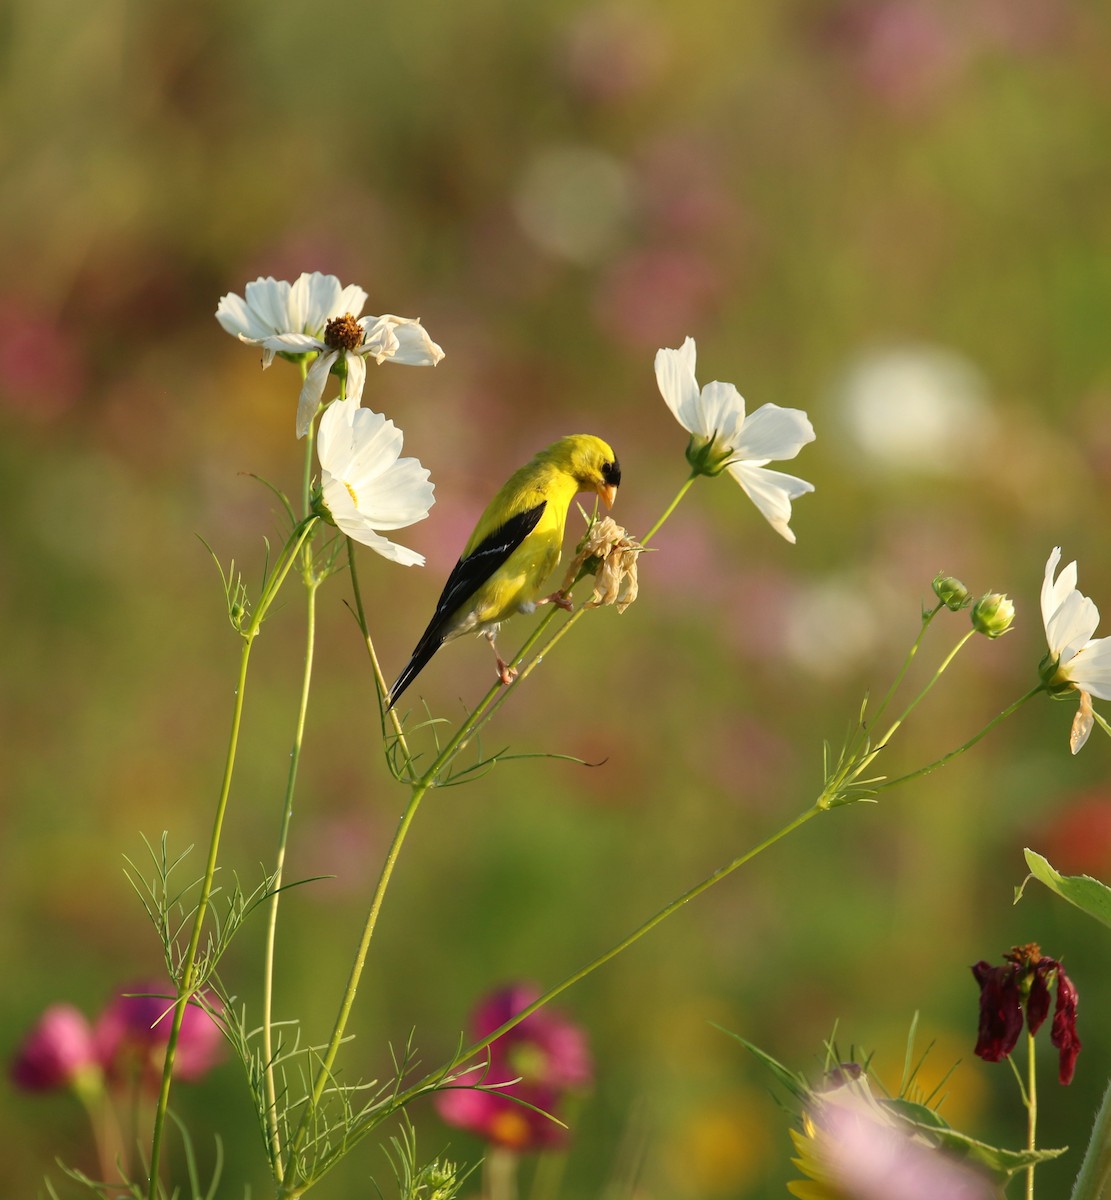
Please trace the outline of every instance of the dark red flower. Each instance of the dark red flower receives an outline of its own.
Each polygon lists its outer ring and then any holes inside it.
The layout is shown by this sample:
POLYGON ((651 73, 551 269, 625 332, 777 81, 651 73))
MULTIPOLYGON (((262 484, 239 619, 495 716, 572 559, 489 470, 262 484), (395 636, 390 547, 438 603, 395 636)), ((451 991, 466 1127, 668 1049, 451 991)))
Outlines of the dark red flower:
POLYGON ((1051 1043, 1059 1050, 1059 1083, 1066 1085, 1072 1081, 1076 1059, 1082 1046, 1076 1032, 1076 1022, 1078 995, 1075 986, 1058 963, 1057 994, 1054 1016, 1051 1031, 1051 1043))
POLYGON ((1011 1055, 1021 1033, 1024 1013, 1029 1034, 1034 1037, 1049 1013, 1051 987, 1056 984, 1057 992, 1050 1042, 1059 1050, 1059 1080, 1063 1085, 1071 1082, 1081 1044, 1076 1032, 1077 991, 1058 961, 1042 955, 1039 947, 1032 943, 1015 948, 1004 956, 1004 965, 994 966, 982 960, 971 968, 981 990, 978 1035, 975 1053, 986 1061, 997 1062, 1011 1055))
MULTIPOLYGON (((568 1131, 549 1117, 557 1115, 568 1093, 587 1087, 592 1077, 592 1063, 583 1031, 546 1007, 530 1015, 488 1047, 488 1061, 460 1075, 458 1084, 437 1094, 437 1109, 444 1120, 494 1144, 520 1151, 536 1150, 563 1145, 568 1131)), ((480 1003, 471 1017, 470 1031, 477 1040, 487 1036, 524 1009, 541 994, 533 985, 517 984, 497 990, 480 1003)))
POLYGON ((1001 1061, 1009 1055, 1017 1043, 1022 1027, 1021 995, 1016 966, 1009 963, 1003 966, 993 967, 982 959, 971 968, 981 990, 978 1038, 975 1050, 976 1055, 989 1062, 1001 1061))

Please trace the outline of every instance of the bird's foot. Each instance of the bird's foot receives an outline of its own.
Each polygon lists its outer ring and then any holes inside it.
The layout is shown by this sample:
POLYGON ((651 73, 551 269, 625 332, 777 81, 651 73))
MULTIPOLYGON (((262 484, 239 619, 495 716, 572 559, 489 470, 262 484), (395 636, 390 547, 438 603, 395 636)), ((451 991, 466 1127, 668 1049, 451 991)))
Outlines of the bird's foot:
POLYGON ((503 660, 498 655, 497 660, 497 671, 499 679, 502 684, 507 686, 515 681, 518 676, 518 671, 508 663, 503 660))
POLYGON ((570 595, 561 589, 538 601, 539 604, 546 604, 550 603, 563 610, 569 612, 573 612, 573 601, 570 595))

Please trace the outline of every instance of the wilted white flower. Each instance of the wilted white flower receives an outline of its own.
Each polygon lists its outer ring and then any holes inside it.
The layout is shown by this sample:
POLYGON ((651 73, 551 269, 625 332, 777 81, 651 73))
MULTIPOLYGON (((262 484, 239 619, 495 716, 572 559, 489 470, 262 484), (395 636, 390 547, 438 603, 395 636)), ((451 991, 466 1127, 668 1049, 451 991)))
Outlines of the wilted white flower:
POLYGON ((245 299, 231 293, 221 298, 215 315, 222 327, 245 343, 262 346, 264 368, 270 365, 276 352, 292 356, 317 355, 306 376, 299 399, 296 422, 297 437, 306 435, 318 410, 328 375, 343 355, 346 377, 346 397, 361 400, 368 357, 405 365, 436 365, 445 355, 416 319, 391 315, 357 317, 368 296, 357 286, 343 287, 335 276, 303 273, 294 284, 263 277, 246 286, 245 299))
POLYGON ((1072 753, 1077 753, 1088 740, 1094 721, 1090 698, 1111 699, 1111 638, 1092 639, 1099 622, 1099 612, 1093 601, 1077 590, 1077 564, 1073 560, 1054 578, 1061 556, 1061 547, 1055 547, 1047 560, 1041 594, 1041 608, 1049 650, 1043 662, 1042 675, 1051 691, 1060 694, 1073 689, 1080 693, 1080 705, 1069 736, 1072 753))
POLYGON ((789 526, 792 500, 813 490, 813 485, 799 478, 766 468, 769 461, 791 459, 816 435, 805 412, 766 404, 747 417, 744 400, 734 385, 715 381, 700 389, 695 376, 696 344, 689 336, 679 349, 659 349, 655 359, 656 377, 661 394, 679 423, 692 435, 687 450, 687 458, 695 472, 712 476, 728 470, 776 531, 793 544, 796 539, 789 526))
POLYGON ((612 605, 621 613, 637 599, 639 589, 637 559, 646 549, 631 537, 626 530, 608 516, 590 524, 567 573, 563 587, 565 592, 571 588, 585 565, 594 575, 596 580, 592 596, 583 606, 587 608, 612 605))
POLYGON ((321 419, 318 436, 322 500, 333 523, 346 535, 401 565, 423 565, 425 557, 382 536, 379 531, 403 528, 424 519, 434 501, 429 472, 414 458, 399 458, 404 438, 400 429, 382 415, 361 407, 356 399, 332 402, 321 419))

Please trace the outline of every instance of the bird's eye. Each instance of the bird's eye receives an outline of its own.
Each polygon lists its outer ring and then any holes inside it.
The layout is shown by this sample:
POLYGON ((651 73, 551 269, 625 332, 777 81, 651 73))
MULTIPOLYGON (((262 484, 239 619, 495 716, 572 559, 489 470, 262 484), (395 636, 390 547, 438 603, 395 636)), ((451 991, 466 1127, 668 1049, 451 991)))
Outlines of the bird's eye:
POLYGON ((603 464, 601 473, 604 481, 607 485, 619 486, 621 481, 621 471, 619 462, 616 459, 612 462, 608 462, 603 464))

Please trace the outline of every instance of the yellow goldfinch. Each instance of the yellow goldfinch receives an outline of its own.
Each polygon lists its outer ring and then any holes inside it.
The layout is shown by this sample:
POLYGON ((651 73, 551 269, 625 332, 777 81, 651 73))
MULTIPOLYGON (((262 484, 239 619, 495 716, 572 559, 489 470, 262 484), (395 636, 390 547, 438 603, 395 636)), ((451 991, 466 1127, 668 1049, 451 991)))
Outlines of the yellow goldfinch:
POLYGON ((538 603, 552 602, 569 609, 570 599, 558 592, 541 600, 542 586, 560 560, 567 511, 574 496, 581 491, 596 491, 610 508, 621 480, 620 465, 611 447, 596 436, 582 434, 566 437, 549 446, 511 476, 484 511, 446 583, 428 627, 419 640, 408 663, 389 692, 388 711, 443 643, 470 632, 484 634, 494 648, 499 678, 508 685, 517 674, 497 653, 495 639, 500 622, 517 612, 532 612, 538 603))

